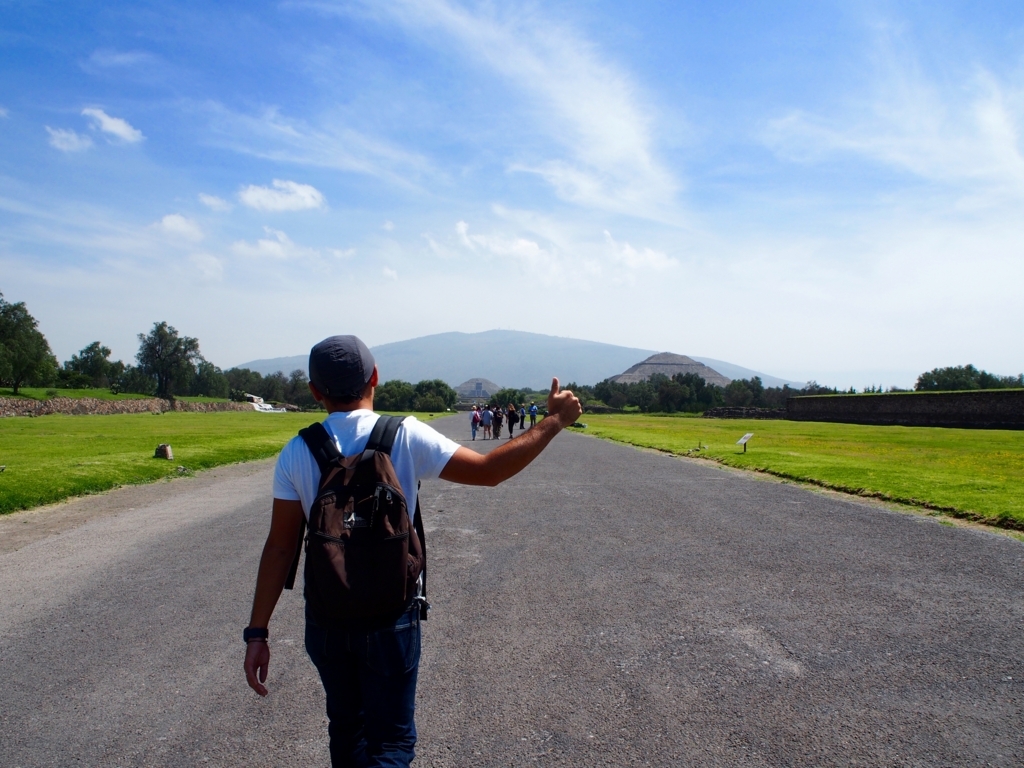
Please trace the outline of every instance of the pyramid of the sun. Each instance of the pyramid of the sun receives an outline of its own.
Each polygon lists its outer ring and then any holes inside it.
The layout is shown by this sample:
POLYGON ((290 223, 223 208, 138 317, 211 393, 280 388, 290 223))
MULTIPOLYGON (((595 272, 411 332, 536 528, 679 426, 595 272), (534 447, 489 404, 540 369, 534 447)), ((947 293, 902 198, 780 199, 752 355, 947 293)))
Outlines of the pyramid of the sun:
POLYGON ((727 386, 731 380, 709 367, 686 356, 670 353, 658 353, 631 367, 623 373, 611 378, 612 382, 623 383, 635 383, 649 379, 654 374, 662 374, 670 378, 677 374, 695 373, 707 383, 723 387, 727 386))
POLYGON ((495 394, 502 388, 493 382, 485 378, 473 378, 464 382, 455 388, 459 397, 463 399, 486 399, 495 394))

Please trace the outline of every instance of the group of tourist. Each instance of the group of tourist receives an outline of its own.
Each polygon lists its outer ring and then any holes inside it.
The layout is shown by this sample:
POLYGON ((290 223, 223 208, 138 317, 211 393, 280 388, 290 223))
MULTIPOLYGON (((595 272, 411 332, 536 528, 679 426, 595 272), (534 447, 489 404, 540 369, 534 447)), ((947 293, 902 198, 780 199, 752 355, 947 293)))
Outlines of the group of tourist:
POLYGON ((498 405, 491 405, 483 407, 472 406, 471 417, 471 427, 472 439, 475 440, 479 429, 483 430, 483 439, 500 439, 503 425, 507 423, 508 429, 508 438, 512 439, 515 426, 519 424, 521 430, 525 430, 527 416, 529 416, 531 427, 536 425, 538 410, 536 403, 532 402, 528 409, 523 403, 518 408, 510 402, 504 410, 498 405))

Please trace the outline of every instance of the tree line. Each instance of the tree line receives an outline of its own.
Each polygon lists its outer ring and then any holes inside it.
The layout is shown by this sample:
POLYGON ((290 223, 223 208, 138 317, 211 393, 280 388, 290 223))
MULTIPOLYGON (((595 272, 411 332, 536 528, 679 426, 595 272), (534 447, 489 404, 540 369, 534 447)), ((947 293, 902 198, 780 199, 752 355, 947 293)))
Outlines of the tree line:
POLYGON ((697 413, 717 407, 743 407, 784 408, 786 399, 800 395, 839 393, 836 389, 821 386, 812 381, 799 390, 789 387, 765 387, 760 377, 733 380, 726 388, 710 384, 694 372, 671 376, 656 373, 647 380, 633 383, 617 382, 607 379, 593 386, 571 383, 565 386, 580 398, 584 405, 605 406, 616 409, 635 409, 645 413, 697 413))
MULTIPOLYGON (((246 368, 223 370, 202 356, 198 339, 181 334, 166 322, 156 322, 148 333, 138 333, 139 348, 133 365, 110 359, 111 349, 99 341, 92 342, 61 365, 23 302, 9 304, 0 293, 0 385, 10 386, 16 395, 23 386, 75 389, 108 389, 114 393, 134 393, 166 398, 178 396, 198 396, 244 400, 249 393, 270 402, 291 404, 303 408, 319 408, 309 391, 307 373, 299 368, 288 375, 278 372, 264 375, 246 368)), ((384 410, 442 411, 456 404, 456 392, 442 380, 429 380, 415 385, 400 381, 387 382, 377 389, 377 406, 384 410)))
MULTIPOLYGON (((856 389, 841 390, 820 385, 813 380, 800 389, 785 385, 781 387, 765 387, 760 377, 733 380, 725 387, 709 384, 695 373, 672 375, 654 374, 647 380, 634 383, 620 383, 607 379, 593 386, 570 383, 566 387, 574 392, 585 405, 610 407, 616 409, 635 409, 645 413, 702 412, 715 407, 749 407, 784 409, 787 398, 799 396, 837 394, 856 394, 856 389)), ((999 376, 968 365, 935 369, 919 375, 915 387, 915 391, 955 391, 1009 388, 1024 388, 1024 374, 1013 376, 999 376)), ((862 391, 868 393, 882 393, 884 388, 873 386, 862 391)), ((888 392, 908 391, 893 387, 888 392)))
MULTIPOLYGON (((136 393, 168 398, 187 395, 242 400, 247 392, 271 402, 283 402, 306 408, 318 407, 309 391, 306 373, 299 368, 286 375, 280 372, 264 375, 245 368, 222 370, 202 356, 198 339, 182 335, 166 322, 156 322, 148 333, 138 333, 139 346, 134 365, 110 360, 111 350, 99 341, 92 342, 60 365, 24 302, 9 303, 0 292, 0 385, 11 387, 16 395, 21 387, 108 388, 113 392, 136 393)), ((765 387, 760 377, 734 380, 725 388, 709 384, 694 373, 671 376, 655 374, 649 380, 627 384, 607 379, 595 385, 566 384, 587 405, 602 405, 617 409, 634 408, 642 412, 699 412, 720 406, 782 408, 791 396, 841 393, 812 381, 798 390, 790 387, 765 387)), ((399 380, 387 381, 376 389, 375 405, 382 410, 405 411, 441 411, 455 406, 458 395, 446 382, 436 379, 412 383, 399 380)), ((914 389, 918 391, 955 391, 1024 387, 1024 375, 998 376, 970 365, 938 368, 919 375, 914 389)), ((506 388, 490 396, 489 405, 521 404, 545 400, 547 392, 506 388)), ((867 392, 882 392, 872 386, 867 392)))
POLYGON ((956 391, 1013 388, 1024 388, 1024 373, 1013 376, 1001 376, 977 369, 974 365, 937 368, 921 374, 916 381, 915 391, 956 391))

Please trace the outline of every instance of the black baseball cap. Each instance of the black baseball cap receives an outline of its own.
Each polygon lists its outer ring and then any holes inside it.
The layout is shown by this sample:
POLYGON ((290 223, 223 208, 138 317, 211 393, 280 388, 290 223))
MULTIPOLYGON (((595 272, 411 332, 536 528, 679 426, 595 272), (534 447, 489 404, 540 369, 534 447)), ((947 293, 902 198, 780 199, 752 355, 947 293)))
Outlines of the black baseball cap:
POLYGON ((340 335, 327 338, 315 345, 311 350, 309 360, 309 379, 321 393, 340 400, 351 400, 359 398, 372 375, 375 365, 374 358, 365 344, 355 335, 340 335))

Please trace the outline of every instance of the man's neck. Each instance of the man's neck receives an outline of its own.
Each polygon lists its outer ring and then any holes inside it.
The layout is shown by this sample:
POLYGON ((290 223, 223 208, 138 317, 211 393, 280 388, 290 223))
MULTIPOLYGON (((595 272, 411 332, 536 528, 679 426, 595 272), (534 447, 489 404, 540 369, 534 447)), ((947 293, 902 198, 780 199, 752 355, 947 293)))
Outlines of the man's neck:
POLYGON ((334 413, 345 412, 350 412, 362 409, 373 410, 373 396, 337 406, 333 406, 325 404, 326 409, 329 415, 334 413))

